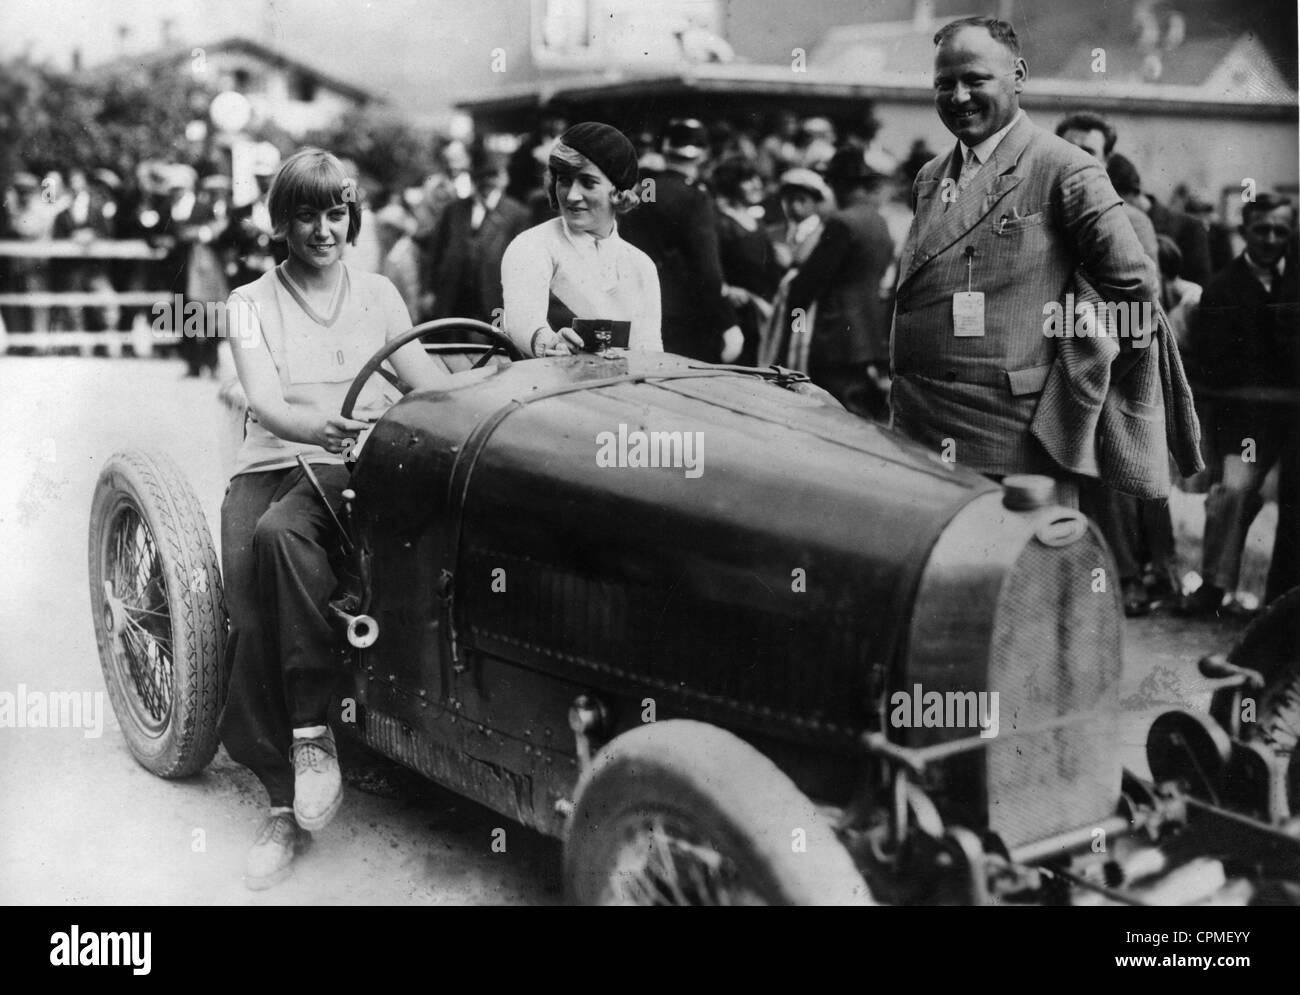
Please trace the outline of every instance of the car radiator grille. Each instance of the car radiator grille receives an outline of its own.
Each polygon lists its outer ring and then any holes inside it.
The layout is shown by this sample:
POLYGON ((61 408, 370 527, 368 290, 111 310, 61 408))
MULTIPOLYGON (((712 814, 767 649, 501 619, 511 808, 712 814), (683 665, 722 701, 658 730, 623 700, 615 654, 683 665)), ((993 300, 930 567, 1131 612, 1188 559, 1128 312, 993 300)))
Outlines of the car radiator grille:
POLYGON ((1011 847, 1084 825, 1112 813, 1119 794, 1120 775, 1116 736, 1116 706, 1121 665, 1119 620, 1114 587, 1118 580, 1108 551, 1092 529, 1066 547, 1052 547, 1034 539, 1025 546, 999 594, 990 650, 988 687, 999 690, 1000 731, 985 754, 986 803, 989 825, 1011 847), (1040 731, 1029 731, 1066 717, 1079 720, 1040 731))

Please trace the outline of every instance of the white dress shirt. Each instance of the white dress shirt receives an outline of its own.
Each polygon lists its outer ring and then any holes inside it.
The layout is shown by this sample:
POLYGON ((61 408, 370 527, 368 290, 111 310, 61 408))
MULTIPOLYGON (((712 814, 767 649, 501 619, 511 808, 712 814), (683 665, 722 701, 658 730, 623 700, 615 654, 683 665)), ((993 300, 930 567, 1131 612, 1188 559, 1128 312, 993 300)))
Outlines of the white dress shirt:
POLYGON ((1024 115, 1024 111, 1018 109, 1016 114, 1006 126, 974 146, 961 145, 963 165, 958 184, 964 189, 993 154, 1006 135, 1024 115))
POLYGON ((474 195, 471 210, 471 229, 476 232, 481 226, 488 212, 495 209, 502 197, 503 191, 499 189, 494 189, 484 198, 474 195))
POLYGON ((1274 276, 1279 276, 1285 273, 1285 257, 1280 258, 1273 268, 1261 266, 1254 261, 1249 252, 1244 252, 1243 257, 1247 267, 1268 293, 1272 293, 1274 276))

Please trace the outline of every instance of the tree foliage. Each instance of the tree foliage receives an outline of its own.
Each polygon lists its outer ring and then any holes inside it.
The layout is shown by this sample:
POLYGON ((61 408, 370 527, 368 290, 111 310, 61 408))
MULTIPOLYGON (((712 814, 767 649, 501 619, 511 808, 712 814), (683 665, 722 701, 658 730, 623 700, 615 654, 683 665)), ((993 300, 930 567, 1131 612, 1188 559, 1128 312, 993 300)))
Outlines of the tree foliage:
POLYGON ((204 115, 212 93, 197 76, 166 62, 146 64, 117 63, 91 72, 72 74, 24 58, 0 64, 0 176, 25 168, 38 174, 51 169, 105 166, 125 177, 142 158, 160 158, 171 161, 192 161, 199 150, 184 138, 187 123, 204 115))
POLYGON ((435 167, 433 135, 421 133, 396 114, 371 107, 347 111, 332 128, 314 132, 307 136, 307 142, 322 147, 340 156, 354 160, 362 174, 390 190, 420 183, 435 167))
MULTIPOLYGON (((41 175, 47 171, 106 166, 125 179, 141 160, 153 158, 200 166, 211 150, 184 137, 187 123, 205 118, 214 90, 204 77, 188 71, 188 64, 168 61, 116 62, 89 72, 71 73, 23 58, 0 63, 0 182, 22 169, 41 175)), ((420 133, 393 111, 368 108, 345 113, 333 127, 307 135, 305 141, 354 160, 362 173, 382 185, 395 188, 420 182, 434 166, 433 136, 420 133)), ((286 153, 300 144, 274 122, 256 124, 250 133, 253 138, 269 140, 286 153)))

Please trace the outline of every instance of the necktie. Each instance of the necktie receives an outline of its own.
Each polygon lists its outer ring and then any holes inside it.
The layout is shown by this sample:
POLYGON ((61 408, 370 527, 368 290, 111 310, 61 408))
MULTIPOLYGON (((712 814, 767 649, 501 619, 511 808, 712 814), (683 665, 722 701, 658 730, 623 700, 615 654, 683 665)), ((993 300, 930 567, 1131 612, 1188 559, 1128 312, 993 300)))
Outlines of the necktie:
POLYGON ((980 168, 981 164, 976 157, 972 147, 966 147, 961 173, 958 182, 958 189, 964 191, 970 184, 980 168))
POLYGON ((1275 264, 1269 269, 1267 291, 1271 297, 1279 290, 1282 279, 1282 273, 1278 264, 1275 264))

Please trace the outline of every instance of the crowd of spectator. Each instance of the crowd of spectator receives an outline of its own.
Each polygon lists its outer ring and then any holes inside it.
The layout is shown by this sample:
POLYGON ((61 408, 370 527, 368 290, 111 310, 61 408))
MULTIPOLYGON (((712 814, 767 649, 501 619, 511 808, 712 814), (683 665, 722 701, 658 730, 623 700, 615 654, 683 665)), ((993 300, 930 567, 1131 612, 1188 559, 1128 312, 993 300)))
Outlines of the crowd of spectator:
MULTIPOLYGON (((891 324, 898 260, 910 226, 912 181, 934 153, 919 141, 900 159, 876 145, 874 124, 778 115, 763 134, 722 119, 670 121, 662 130, 628 133, 638 154, 644 200, 657 206, 619 219, 622 236, 652 257, 661 275, 664 349, 712 362, 783 365, 805 372, 857 414, 883 421, 888 417, 891 324)), ((1163 204, 1146 187, 1114 128, 1102 115, 1080 112, 1060 120, 1055 133, 1101 160, 1146 253, 1161 266, 1164 308, 1185 355, 1197 398, 1208 470, 1183 486, 1209 493, 1202 592, 1182 600, 1168 504, 1108 493, 1091 507, 1117 555, 1129 614, 1172 603, 1191 613, 1241 610, 1234 598, 1246 530, 1259 508, 1261 483, 1272 465, 1280 465, 1284 500, 1296 501, 1300 383, 1297 379, 1295 206, 1267 194, 1246 205, 1238 228, 1184 186, 1163 204), (1249 463, 1240 459, 1244 439, 1255 443, 1249 463)), ((88 291, 105 295, 101 307, 6 307, 1 315, 9 329, 126 328, 147 309, 112 305, 114 291, 165 291, 191 300, 219 301, 284 258, 282 244, 273 239, 264 195, 279 158, 262 155, 254 168, 261 196, 251 204, 232 205, 230 178, 178 164, 144 162, 128 177, 81 165, 42 177, 20 172, 6 182, 0 237, 27 241, 141 239, 160 251, 159 259, 0 258, 0 279, 11 292, 88 291)), ((383 189, 358 176, 367 221, 348 264, 386 274, 398 288, 415 322, 454 315, 499 323, 502 312, 501 260, 513 238, 556 214, 542 187, 547 156, 568 122, 549 116, 509 154, 479 144, 445 143, 433 174, 411 189, 383 189)), ((1294 581, 1297 537, 1283 524, 1269 582, 1270 596, 1294 581)), ((215 340, 180 340, 189 375, 216 370, 215 340)))

